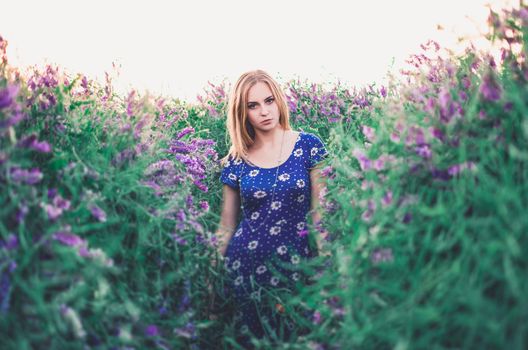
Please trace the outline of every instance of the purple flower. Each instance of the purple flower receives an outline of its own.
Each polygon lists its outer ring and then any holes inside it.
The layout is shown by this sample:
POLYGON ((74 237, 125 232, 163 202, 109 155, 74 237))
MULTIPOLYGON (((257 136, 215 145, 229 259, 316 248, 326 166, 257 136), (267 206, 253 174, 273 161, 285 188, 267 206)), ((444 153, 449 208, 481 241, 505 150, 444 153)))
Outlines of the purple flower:
POLYGON ((159 336, 159 331, 157 326, 150 324, 152 325, 148 325, 145 330, 145 335, 149 337, 154 337, 159 336))
POLYGON ((15 234, 10 233, 6 239, 5 242, 0 245, 1 246, 2 245, 8 250, 13 250, 18 248, 19 244, 17 236, 13 235, 15 234))
POLYGON ((437 128, 433 127, 431 127, 430 126, 429 131, 431 135, 432 136, 440 140, 440 141, 444 141, 445 140, 445 136, 441 130, 437 128))
POLYGON ((188 195, 186 198, 186 204, 187 208, 191 208, 193 205, 193 203, 194 199, 192 195, 188 195))
POLYGON ((33 133, 27 136, 20 140, 17 144, 17 146, 26 148, 30 148, 43 153, 47 153, 51 152, 51 146, 46 141, 40 142, 37 139, 37 135, 33 133))
POLYGON ((9 84, 6 88, 0 90, 0 109, 9 107, 12 103, 14 99, 17 95, 19 90, 19 86, 17 85, 13 85, 9 84))
POLYGON ((86 245, 86 241, 83 240, 83 239, 76 235, 66 231, 59 231, 53 234, 53 238, 63 244, 69 246, 77 246, 86 245))
POLYGON ((51 147, 48 142, 44 141, 40 142, 35 140, 31 145, 30 148, 42 153, 47 153, 51 152, 51 147))
POLYGON ((107 218, 105 211, 100 208, 96 205, 91 205, 89 208, 89 209, 91 213, 95 218, 101 222, 106 222, 107 218))
POLYGON ((203 200, 202 202, 201 200, 199 204, 201 209, 206 212, 209 210, 209 203, 207 201, 203 200))
POLYGON ((316 325, 317 325, 318 323, 319 325, 322 320, 322 319, 321 315, 319 311, 315 311, 312 318, 312 323, 316 325))
POLYGON ((524 7, 521 7, 518 14, 521 19, 525 21, 528 21, 528 9, 524 7))
POLYGON ((364 171, 368 170, 372 168, 372 164, 371 160, 367 158, 365 154, 360 150, 359 149, 355 149, 353 152, 354 157, 358 160, 359 163, 362 170, 364 171))
POLYGON ((373 264, 378 264, 382 262, 392 262, 394 259, 393 255, 392 250, 391 248, 385 248, 381 249, 375 249, 371 254, 371 260, 373 264))
POLYGON ((0 120, 0 128, 7 128, 16 124, 25 118, 25 115, 23 114, 19 111, 15 111, 13 116, 5 120, 0 120))
POLYGON ((63 198, 59 195, 58 195, 53 198, 53 205, 60 209, 67 210, 70 208, 70 201, 63 198))
POLYGON ((448 170, 448 174, 451 176, 455 176, 467 169, 471 170, 475 169, 475 163, 471 162, 466 162, 458 164, 451 166, 448 170))
POLYGON ((182 245, 186 245, 187 243, 187 241, 183 238, 177 234, 175 233, 173 233, 172 236, 175 241, 179 244, 182 245))
POLYGON ((200 190, 204 192, 208 192, 208 187, 200 181, 199 180, 195 180, 194 183, 200 190))
POLYGON ((469 77, 466 76, 462 78, 461 81, 464 88, 464 89, 468 90, 469 89, 471 85, 471 81, 469 77))
POLYGON ((375 135, 375 131, 373 128, 363 125, 362 126, 362 132, 368 140, 372 142, 374 139, 375 135))
POLYGON ((29 208, 24 204, 22 204, 19 209, 19 210, 16 215, 16 219, 18 224, 19 224, 23 221, 25 217, 28 213, 29 212, 29 208))
POLYGON ((384 206, 388 206, 389 205, 392 203, 393 195, 392 191, 388 191, 383 197, 382 199, 382 203, 384 206))
POLYGON ((432 154, 429 145, 425 144, 418 146, 415 149, 416 153, 421 157, 426 158, 426 159, 431 158, 432 154))
POLYGON ((57 194, 57 189, 55 188, 50 188, 52 189, 48 189, 47 195, 49 199, 53 199, 57 194))
POLYGON ((43 175, 38 168, 33 168, 29 170, 24 169, 17 167, 13 167, 11 170, 11 176, 14 182, 21 183, 19 182, 24 182, 31 185, 35 184, 41 181, 43 177, 43 175))
POLYGON ((493 76, 492 74, 489 74, 484 77, 480 87, 480 92, 484 98, 485 100, 492 101, 496 101, 500 99, 501 97, 501 89, 497 82, 493 76))
POLYGON ((50 220, 55 220, 60 216, 62 215, 63 211, 63 209, 62 209, 50 204, 45 204, 44 207, 46 211, 47 215, 50 220))
POLYGON ((192 133, 196 130, 192 127, 186 127, 177 134, 176 139, 180 139, 186 135, 190 133, 192 133))
POLYGON ((382 86, 380 90, 380 93, 382 97, 386 97, 387 95, 387 91, 385 87, 386 86, 382 86))

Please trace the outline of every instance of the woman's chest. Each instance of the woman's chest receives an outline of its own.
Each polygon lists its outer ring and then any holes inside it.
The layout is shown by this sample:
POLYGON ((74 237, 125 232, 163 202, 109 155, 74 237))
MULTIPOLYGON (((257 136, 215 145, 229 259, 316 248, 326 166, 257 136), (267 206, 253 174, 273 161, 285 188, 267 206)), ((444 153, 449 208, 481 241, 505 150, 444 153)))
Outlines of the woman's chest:
POLYGON ((256 201, 269 199, 271 196, 279 194, 283 197, 289 195, 288 197, 304 194, 310 191, 311 184, 309 174, 306 168, 299 162, 291 162, 287 167, 275 169, 264 169, 252 168, 247 170, 240 179, 240 184, 242 195, 246 200, 256 201))

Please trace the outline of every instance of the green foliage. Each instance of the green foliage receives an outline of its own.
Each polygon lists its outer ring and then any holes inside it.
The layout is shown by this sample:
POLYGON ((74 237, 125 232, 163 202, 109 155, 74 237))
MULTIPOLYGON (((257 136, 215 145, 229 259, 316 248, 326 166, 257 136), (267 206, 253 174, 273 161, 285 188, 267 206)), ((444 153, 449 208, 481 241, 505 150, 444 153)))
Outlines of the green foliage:
MULTIPOLYGON (((423 53, 411 57, 413 67, 387 87, 350 90, 338 85, 327 91, 314 83, 291 81, 284 84, 293 128, 320 134, 332 156, 322 170, 324 222, 332 257, 318 257, 301 266, 313 279, 293 291, 268 290, 269 299, 296 323, 300 334, 291 339, 254 339, 260 348, 309 349, 524 349, 528 346, 527 315, 527 221, 528 101, 526 54, 527 8, 489 15, 493 39, 503 47, 498 65, 490 54, 468 50, 462 57, 442 56, 438 45, 431 41, 423 45, 423 53)), ((225 85, 211 85, 196 105, 132 92, 124 97, 113 94, 110 76, 103 87, 81 75, 73 78, 51 66, 24 77, 7 64, 6 41, 0 38, 0 201, 0 332, 4 349, 144 349, 237 349, 233 318, 234 302, 224 293, 225 273, 223 266, 211 267, 221 203, 220 158, 227 153, 225 85), (211 310, 208 282, 213 283, 216 303, 211 310)), ((310 224, 311 239, 319 232, 310 224)))

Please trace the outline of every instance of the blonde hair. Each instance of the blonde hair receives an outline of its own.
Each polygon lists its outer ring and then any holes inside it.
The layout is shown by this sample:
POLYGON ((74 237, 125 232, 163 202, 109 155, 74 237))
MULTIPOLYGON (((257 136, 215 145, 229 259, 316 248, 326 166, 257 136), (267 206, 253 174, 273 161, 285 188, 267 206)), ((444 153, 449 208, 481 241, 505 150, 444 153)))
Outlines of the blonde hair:
POLYGON ((271 91, 278 105, 280 115, 279 120, 280 125, 286 130, 291 130, 289 119, 289 111, 284 93, 277 82, 267 73, 262 70, 254 70, 243 73, 237 80, 230 93, 227 109, 227 128, 230 139, 230 147, 227 155, 221 159, 222 166, 230 155, 234 160, 247 159, 247 153, 249 148, 254 142, 255 134, 253 128, 249 122, 247 104, 249 89, 259 82, 266 83, 271 91))

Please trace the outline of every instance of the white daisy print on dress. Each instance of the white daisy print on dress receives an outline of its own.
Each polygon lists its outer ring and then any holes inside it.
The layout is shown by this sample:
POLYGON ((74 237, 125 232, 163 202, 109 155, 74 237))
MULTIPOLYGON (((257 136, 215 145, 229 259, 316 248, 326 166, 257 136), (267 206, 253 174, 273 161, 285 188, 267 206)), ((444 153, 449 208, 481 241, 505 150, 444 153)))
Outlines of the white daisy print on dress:
POLYGON ((232 265, 232 269, 235 270, 236 270, 240 267, 241 263, 240 260, 235 260, 232 265))
POLYGON ((318 152, 318 148, 317 147, 313 147, 311 150, 311 156, 313 156, 318 152))
POLYGON ((290 179, 290 175, 288 173, 284 173, 282 174, 277 178, 281 181, 286 181, 290 179))
POLYGON ((254 220, 258 219, 258 218, 260 215, 260 213, 258 212, 253 212, 251 215, 251 219, 254 220))
POLYGON ((250 250, 254 250, 258 245, 258 241, 254 240, 255 241, 251 241, 248 245, 248 247, 250 250))
POLYGON ((279 282, 279 278, 275 276, 273 276, 270 280, 270 284, 274 286, 276 286, 279 282))
POLYGON ((260 288, 258 291, 254 291, 250 294, 250 298, 257 301, 260 301, 260 288))
POLYGON ((255 198, 259 198, 259 199, 264 197, 268 194, 265 191, 259 190, 255 192, 254 191, 254 196, 255 198))
POLYGON ((265 265, 261 265, 257 267, 256 272, 257 274, 261 274, 267 271, 267 267, 265 265))
POLYGON ((302 203, 304 201, 305 197, 305 195, 303 194, 299 195, 297 198, 297 202, 302 203))
POLYGON ((237 237, 241 235, 243 230, 244 229, 240 228, 235 232, 234 236, 237 237))
POLYGON ((238 180, 237 179, 237 176, 235 174, 231 173, 228 175, 228 178, 234 181, 238 180))
POLYGON ((304 221, 302 221, 298 223, 297 224, 296 226, 298 230, 303 230, 305 228, 306 224, 304 221))
POLYGON ((269 233, 272 235, 276 235, 281 232, 281 227, 277 226, 274 226, 270 228, 269 233))
POLYGON ((277 248, 277 252, 281 255, 284 255, 287 251, 287 247, 284 245, 282 245, 277 248))
POLYGON ((252 170, 249 174, 249 176, 254 177, 259 173, 259 170, 255 169, 256 170, 252 170))
POLYGON ((233 162, 235 165, 236 165, 240 164, 242 161, 243 160, 238 159, 233 162))
POLYGON ((300 179, 296 181, 297 186, 300 188, 306 187, 305 186, 305 181, 301 179, 300 179))
POLYGON ((249 328, 248 326, 244 324, 245 325, 242 325, 240 329, 242 331, 240 332, 244 334, 249 332, 249 328))
POLYGON ((243 277, 244 276, 240 275, 235 279, 234 283, 236 287, 237 286, 240 285, 243 281, 243 277))
POLYGON ((281 201, 274 201, 273 203, 272 201, 271 208, 273 210, 278 210, 281 206, 282 205, 281 201))
POLYGON ((300 258, 299 255, 293 255, 290 260, 292 264, 298 264, 300 262, 300 258))
POLYGON ((303 150, 300 148, 299 148, 294 151, 294 155, 295 157, 299 157, 303 154, 303 150))
POLYGON ((287 223, 287 220, 283 219, 282 219, 278 221, 277 220, 276 225, 281 225, 287 223))
POLYGON ((300 274, 297 272, 296 272, 291 275, 291 276, 294 281, 298 281, 300 277, 300 274))

